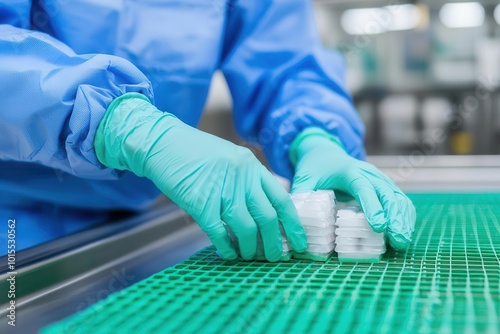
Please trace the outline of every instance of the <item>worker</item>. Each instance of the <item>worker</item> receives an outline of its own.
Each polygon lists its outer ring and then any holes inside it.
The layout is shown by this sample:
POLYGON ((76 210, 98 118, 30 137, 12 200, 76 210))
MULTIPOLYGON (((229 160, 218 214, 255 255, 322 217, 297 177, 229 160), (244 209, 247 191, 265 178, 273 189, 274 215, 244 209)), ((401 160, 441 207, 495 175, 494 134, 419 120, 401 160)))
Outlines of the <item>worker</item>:
MULTIPOLYGON (((0 184, 2 221, 15 218, 17 250, 26 248, 82 229, 106 219, 116 210, 145 210, 163 193, 193 217, 225 259, 235 259, 237 254, 227 235, 223 222, 237 235, 241 258, 251 259, 255 256, 257 235, 262 236, 266 259, 273 261, 280 259, 282 247, 278 221, 282 224, 293 249, 300 253, 308 247, 305 233, 289 195, 271 173, 247 149, 196 129, 214 71, 221 69, 233 97, 235 128, 247 141, 261 145, 274 172, 292 180, 292 192, 331 189, 351 195, 360 203, 374 232, 386 231, 392 246, 397 249, 407 249, 414 229, 415 210, 410 200, 379 170, 364 161, 363 126, 345 86, 343 61, 340 55, 323 49, 314 22, 311 2, 303 0, 210 0, 132 1, 0 0, 0 88, 2 102, 0 112, 0 184)), ((1 231, 4 244, 7 231, 1 231)))

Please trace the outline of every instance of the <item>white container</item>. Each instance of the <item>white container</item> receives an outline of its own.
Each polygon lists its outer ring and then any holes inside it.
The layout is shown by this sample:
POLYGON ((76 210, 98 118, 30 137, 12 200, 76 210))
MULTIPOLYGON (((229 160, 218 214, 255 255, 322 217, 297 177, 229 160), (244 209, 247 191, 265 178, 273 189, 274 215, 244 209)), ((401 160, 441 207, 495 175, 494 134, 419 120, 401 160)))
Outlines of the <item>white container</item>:
POLYGON ((334 251, 335 245, 335 229, 336 209, 335 196, 333 191, 319 190, 320 191, 293 194, 292 198, 302 224, 306 232, 308 243, 308 247, 305 253, 299 254, 300 258, 311 259, 315 260, 320 259, 326 260, 334 251))
POLYGON ((336 227, 335 233, 336 235, 336 245, 335 250, 338 254, 338 258, 342 262, 350 261, 355 262, 378 262, 382 254, 386 252, 385 239, 385 233, 375 233, 368 223, 364 214, 359 206, 351 204, 345 206, 337 212, 336 227))

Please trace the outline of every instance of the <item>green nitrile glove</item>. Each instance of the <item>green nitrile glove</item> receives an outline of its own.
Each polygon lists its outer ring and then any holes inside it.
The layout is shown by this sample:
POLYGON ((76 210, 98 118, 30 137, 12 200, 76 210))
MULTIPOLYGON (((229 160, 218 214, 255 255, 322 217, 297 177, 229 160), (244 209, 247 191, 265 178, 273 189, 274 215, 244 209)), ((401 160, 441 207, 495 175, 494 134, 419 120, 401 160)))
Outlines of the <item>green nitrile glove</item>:
POLYGON ((345 152, 339 139, 320 128, 307 128, 298 135, 292 143, 289 152, 290 159, 295 168, 295 175, 293 181, 292 192, 297 192, 322 189, 328 189, 339 190, 353 196, 361 206, 370 225, 376 233, 385 231, 389 238, 390 244, 397 249, 406 249, 410 243, 416 220, 416 211, 411 201, 392 181, 373 165, 356 159, 350 156, 345 152))
POLYGON ((297 251, 304 251, 307 246, 306 236, 290 196, 273 176, 255 157, 249 150, 184 124, 172 114, 162 112, 152 105, 146 97, 137 93, 128 93, 112 102, 98 128, 95 139, 95 148, 98 159, 107 167, 131 171, 140 176, 144 176, 152 180, 160 190, 179 206, 191 215, 208 235, 222 256, 228 260, 238 257, 221 221, 227 223, 238 239, 241 256, 245 259, 251 259, 256 255, 257 233, 259 230, 264 244, 266 258, 270 261, 277 261, 282 256, 282 244, 278 221, 282 223, 292 247, 297 251))

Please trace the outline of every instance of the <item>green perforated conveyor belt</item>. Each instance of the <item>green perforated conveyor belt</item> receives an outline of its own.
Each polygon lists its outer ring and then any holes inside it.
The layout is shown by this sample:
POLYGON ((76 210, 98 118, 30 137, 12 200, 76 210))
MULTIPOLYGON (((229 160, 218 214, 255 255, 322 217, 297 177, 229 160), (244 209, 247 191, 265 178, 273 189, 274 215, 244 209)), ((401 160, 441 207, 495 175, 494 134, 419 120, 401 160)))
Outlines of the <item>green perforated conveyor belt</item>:
POLYGON ((165 333, 262 333, 333 333, 405 332, 494 333, 500 330, 500 194, 420 194, 411 196, 417 208, 418 218, 413 244, 407 252, 396 252, 389 250, 378 264, 340 264, 335 256, 325 263, 296 260, 280 263, 248 262, 228 263, 220 259, 213 248, 207 248, 186 261, 156 274, 59 323, 46 328, 44 333, 148 333, 152 332, 165 333))

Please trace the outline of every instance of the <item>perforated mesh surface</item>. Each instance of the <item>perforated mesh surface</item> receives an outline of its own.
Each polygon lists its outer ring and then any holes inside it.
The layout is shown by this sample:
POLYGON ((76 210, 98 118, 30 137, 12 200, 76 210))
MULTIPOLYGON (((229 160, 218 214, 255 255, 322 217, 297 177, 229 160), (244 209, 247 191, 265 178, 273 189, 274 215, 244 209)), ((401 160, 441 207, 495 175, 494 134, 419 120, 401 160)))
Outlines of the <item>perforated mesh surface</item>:
POLYGON ((163 333, 180 332, 214 333, 281 332, 335 333, 404 332, 500 332, 500 195, 456 195, 412 195, 418 213, 417 228, 412 246, 405 252, 388 251, 377 264, 340 264, 335 256, 325 263, 296 260, 281 263, 249 262, 228 263, 219 258, 212 247, 205 249, 188 260, 165 270, 65 320, 46 329, 44 333, 101 333, 108 332, 163 333))

